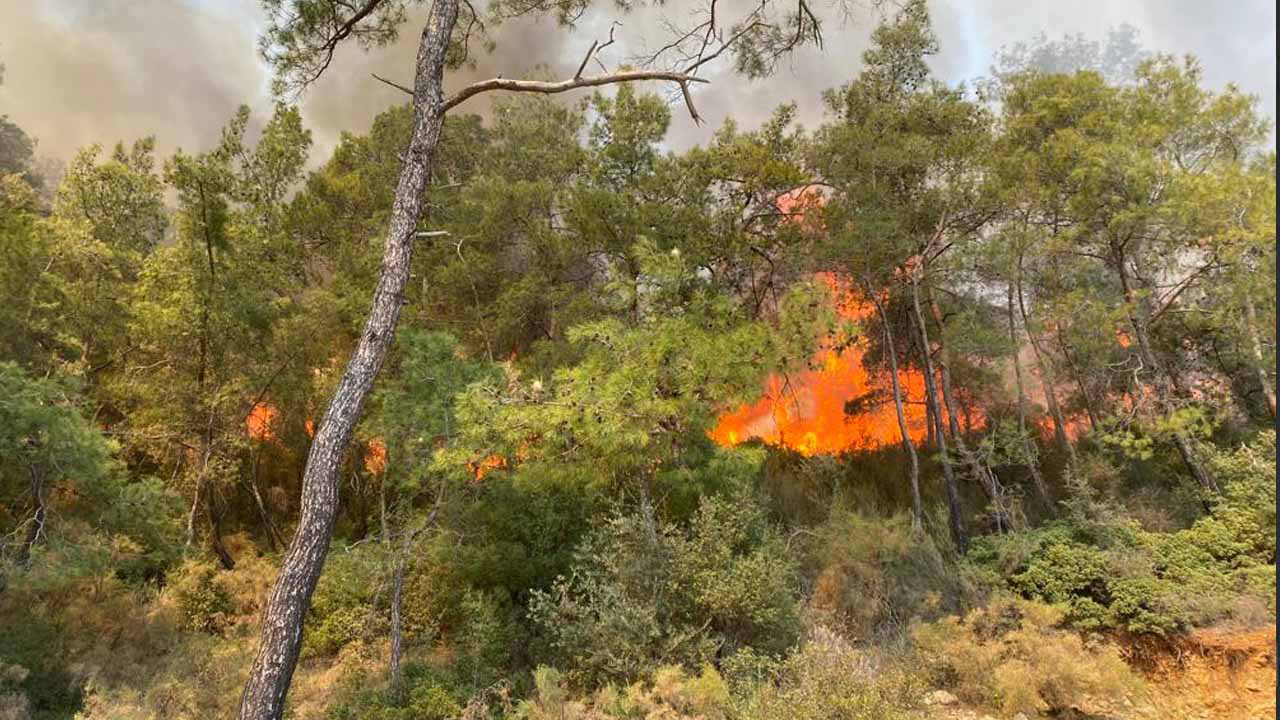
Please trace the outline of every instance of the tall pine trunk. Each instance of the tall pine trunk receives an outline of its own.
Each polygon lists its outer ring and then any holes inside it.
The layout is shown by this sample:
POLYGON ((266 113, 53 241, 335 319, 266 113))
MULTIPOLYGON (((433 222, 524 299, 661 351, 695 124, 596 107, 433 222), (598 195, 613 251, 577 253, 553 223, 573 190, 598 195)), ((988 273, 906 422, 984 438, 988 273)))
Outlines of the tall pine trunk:
MULTIPOLYGON (((1172 413, 1177 407, 1177 399, 1183 394, 1182 383, 1172 371, 1167 371, 1152 349, 1149 332, 1151 313, 1147 296, 1139 296, 1134 287, 1134 277, 1130 274, 1125 256, 1117 252, 1117 260, 1113 262, 1129 309, 1129 320, 1134 332, 1140 357, 1154 381, 1158 407, 1167 414, 1172 413)), ((1173 442, 1189 472, 1206 497, 1202 499, 1207 509, 1209 508, 1208 495, 1218 493, 1218 485, 1196 455, 1191 439, 1185 431, 1176 428, 1172 433, 1173 442)))
POLYGON ((304 618, 325 561, 338 510, 338 469, 362 410, 394 336, 409 275, 415 232, 423 210, 424 193, 443 122, 442 81, 449 41, 458 16, 458 0, 434 0, 417 52, 412 113, 412 133, 398 180, 378 283, 364 329, 313 440, 303 476, 299 522, 263 615, 261 643, 240 701, 239 720, 278 720, 283 716, 285 700, 301 647, 304 618))
POLYGON ((1256 308, 1251 297, 1246 296, 1245 303, 1247 333, 1249 338, 1253 364, 1271 417, 1274 421, 1277 415, 1276 404, 1276 392, 1267 374, 1267 369, 1262 350, 1262 343, 1259 335, 1256 308))
POLYGON ((1015 319, 1014 304, 1014 283, 1008 283, 1006 308, 1011 346, 1011 354, 1016 386, 1018 410, 1018 434, 1026 455, 1026 463, 1038 495, 1049 513, 1053 515, 1053 506, 1045 485, 1038 461, 1038 453, 1035 443, 1027 431, 1027 411, 1028 401, 1025 390, 1021 362, 1019 355, 1021 347, 1015 319))
POLYGON ((930 344, 920 305, 918 283, 913 273, 911 280, 911 285, 914 316, 919 334, 921 357, 925 379, 927 406, 932 409, 931 413, 935 427, 935 436, 940 453, 949 512, 949 526, 953 543, 960 554, 967 554, 968 544, 963 521, 955 478, 941 416, 932 360, 930 356, 930 344))
POLYGON ((1012 529, 1011 516, 1005 502, 1004 491, 998 479, 985 467, 979 462, 975 454, 970 451, 958 425, 957 414, 960 410, 953 391, 950 369, 952 363, 948 347, 943 336, 943 318, 940 308, 927 284, 925 288, 927 302, 939 329, 938 345, 940 357, 940 372, 942 384, 942 397, 953 439, 956 445, 957 452, 969 467, 970 471, 986 493, 991 504, 993 518, 1000 533, 1012 529))
POLYGON ((915 445, 910 436, 905 416, 892 330, 885 309, 875 294, 869 283, 865 283, 866 291, 874 304, 881 320, 885 345, 885 352, 889 360, 891 384, 897 420, 899 427, 903 446, 909 458, 909 479, 912 496, 912 519, 913 531, 918 532, 923 529, 924 515, 922 500, 919 484, 919 463, 915 445))
MULTIPOLYGON (((1054 433, 1056 442, 1067 454, 1069 462, 1073 467, 1077 461, 1075 448, 1067 435, 1065 418, 1056 396, 1056 385, 1053 372, 1045 356, 1046 352, 1041 345, 1041 340, 1031 328, 1023 290, 1023 257, 1021 252, 1018 257, 1018 265, 1016 275, 1016 296, 1023 327, 1035 359, 1046 403, 1054 425, 1054 433)), ((1086 404, 1091 420, 1091 426, 1095 426, 1092 420, 1093 416, 1090 404, 1087 399, 1087 388, 1081 386, 1080 391, 1086 398, 1086 404)))

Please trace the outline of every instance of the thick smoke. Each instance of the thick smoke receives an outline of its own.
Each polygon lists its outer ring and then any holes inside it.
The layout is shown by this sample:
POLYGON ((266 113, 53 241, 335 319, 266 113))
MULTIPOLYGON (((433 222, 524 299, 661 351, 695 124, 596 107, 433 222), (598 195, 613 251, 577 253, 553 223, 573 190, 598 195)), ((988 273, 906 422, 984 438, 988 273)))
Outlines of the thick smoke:
MULTIPOLYGON (((8 67, 0 91, 0 109, 39 140, 38 154, 67 158, 81 145, 156 134, 162 154, 176 147, 199 149, 209 147, 238 104, 247 103, 263 116, 270 108, 269 71, 257 58, 255 42, 263 21, 256 0, 0 0, 0 61, 8 67)), ((1028 2, 1016 0, 933 0, 931 7, 943 50, 933 65, 940 76, 954 83, 984 75, 997 48, 1047 31, 1051 37, 1078 32, 1101 39, 1108 29, 1127 22, 1138 28, 1143 46, 1152 51, 1191 53, 1201 57, 1208 82, 1218 87, 1231 80, 1261 97, 1261 110, 1275 116, 1275 5, 1264 0, 1219 4, 1188 0, 1028 2)), ((728 116, 743 127, 754 127, 784 102, 798 102, 800 123, 811 126, 822 119, 821 91, 845 82, 857 72, 876 15, 857 4, 849 14, 829 12, 824 49, 805 48, 783 63, 773 77, 752 82, 734 75, 724 61, 707 73, 713 82, 694 91, 703 126, 695 126, 673 96, 672 148, 706 141, 728 116)), ((449 87, 492 75, 562 77, 571 75, 592 40, 607 37, 609 23, 620 19, 616 43, 600 56, 611 68, 663 42, 662 16, 680 24, 700 3, 696 0, 670 0, 662 6, 619 16, 613 3, 599 3, 590 21, 567 33, 548 20, 511 22, 490 29, 494 53, 476 52, 477 67, 450 75, 449 87)), ((420 5, 394 45, 366 53, 355 47, 343 47, 327 75, 301 98, 305 120, 316 138, 313 162, 323 161, 343 130, 362 132, 376 113, 405 99, 401 93, 372 79, 371 71, 409 85, 424 9, 420 5)), ((493 99, 476 98, 463 109, 483 113, 493 99)), ((722 7, 746 8, 745 2, 721 3, 722 7)))

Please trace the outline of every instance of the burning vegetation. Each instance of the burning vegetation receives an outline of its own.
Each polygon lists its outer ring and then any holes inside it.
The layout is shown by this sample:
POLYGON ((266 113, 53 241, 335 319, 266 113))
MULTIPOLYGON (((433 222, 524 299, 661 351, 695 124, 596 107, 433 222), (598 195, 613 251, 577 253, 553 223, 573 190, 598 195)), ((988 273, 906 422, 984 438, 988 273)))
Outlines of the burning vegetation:
MULTIPOLYGON (((716 442, 729 447, 755 438, 772 445, 784 446, 805 455, 828 454, 879 449, 902 441, 886 371, 867 367, 868 339, 861 333, 850 342, 828 341, 809 364, 811 368, 792 374, 769 374, 761 400, 723 414, 710 435, 716 442)), ((839 317, 862 328, 874 318, 875 306, 850 288, 849 283, 827 272, 817 277, 830 291, 839 317)), ((916 370, 899 370, 908 432, 912 440, 920 443, 927 435, 924 376, 916 370)))

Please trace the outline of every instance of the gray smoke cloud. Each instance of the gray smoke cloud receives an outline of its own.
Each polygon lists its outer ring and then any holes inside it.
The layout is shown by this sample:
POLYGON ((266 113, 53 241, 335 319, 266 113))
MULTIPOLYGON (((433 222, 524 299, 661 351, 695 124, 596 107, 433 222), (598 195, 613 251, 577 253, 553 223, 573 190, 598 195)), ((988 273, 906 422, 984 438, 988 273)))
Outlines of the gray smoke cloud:
MULTIPOLYGON (((261 116, 270 111, 269 71, 256 56, 256 39, 264 20, 255 0, 0 0, 0 59, 7 67, 0 93, 0 109, 39 140, 39 154, 67 158, 80 146, 155 134, 162 154, 179 146, 194 151, 210 146, 238 104, 247 103, 261 116)), ((1265 0, 1213 4, 1195 0, 1076 0, 1068 4, 1049 0, 932 0, 931 8, 942 47, 933 69, 952 83, 984 75, 997 48, 1046 32, 1052 37, 1078 32, 1101 40, 1108 29, 1127 22, 1137 28, 1144 48, 1158 52, 1191 53, 1201 58, 1207 82, 1218 87, 1232 81, 1260 97, 1261 110, 1274 118, 1276 105, 1276 7, 1265 0)), ((705 124, 696 127, 673 96, 672 148, 704 142, 730 116, 743 127, 755 127, 783 102, 797 102, 799 122, 810 127, 822 120, 821 92, 856 75, 876 17, 869 8, 854 6, 850 14, 829 14, 824 49, 804 48, 782 64, 774 76, 753 82, 734 75, 724 61, 707 72, 712 84, 696 88, 695 100, 705 124)), ((606 2, 575 30, 566 32, 549 20, 513 21, 489 29, 496 51, 476 54, 477 67, 451 74, 446 85, 453 88, 483 76, 570 76, 592 40, 607 38, 609 23, 620 19, 616 44, 603 52, 600 59, 612 67, 664 42, 660 18, 683 22, 696 0, 685 0, 618 16, 606 2)), ((372 79, 371 72, 409 85, 424 9, 418 7, 395 44, 367 53, 353 46, 341 48, 330 71, 300 99, 305 120, 315 136, 313 163, 323 161, 344 131, 363 132, 377 113, 406 99, 403 94, 372 79)), ((464 110, 485 113, 493 96, 471 100, 464 110)), ((745 1, 721 6, 745 9, 745 1)))

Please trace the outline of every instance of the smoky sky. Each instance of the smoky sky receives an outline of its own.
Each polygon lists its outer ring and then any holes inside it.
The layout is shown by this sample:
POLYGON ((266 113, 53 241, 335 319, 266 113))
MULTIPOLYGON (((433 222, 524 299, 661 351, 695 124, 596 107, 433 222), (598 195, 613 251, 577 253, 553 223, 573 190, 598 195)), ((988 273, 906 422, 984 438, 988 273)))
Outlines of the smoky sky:
MULTIPOLYGON (((255 0, 0 0, 0 60, 6 67, 0 91, 0 110, 38 140, 38 154, 67 159, 81 146, 155 135, 162 155, 179 147, 195 151, 209 147, 239 104, 248 104, 260 118, 270 111, 269 70, 257 58, 256 41, 264 20, 255 0)), ((1138 29, 1140 43, 1149 51, 1195 54, 1203 64, 1207 83, 1217 88, 1230 81, 1259 96, 1261 112, 1276 116, 1276 6, 1267 0, 1209 3, 1198 0, 1073 0, 931 0, 930 6, 942 50, 932 63, 937 74, 950 82, 968 81, 985 74, 996 49, 1046 32, 1051 38, 1074 32, 1101 40, 1109 29, 1127 23, 1138 29)), ((754 82, 735 76, 725 62, 706 73, 713 83, 696 88, 695 101, 705 123, 696 127, 674 97, 670 146, 678 148, 705 141, 730 116, 747 128, 760 124, 783 102, 796 102, 799 122, 810 127, 822 120, 821 92, 855 76, 877 16, 868 8, 852 5, 850 12, 828 15, 823 49, 805 48, 781 64, 773 76, 754 82)), ((476 67, 451 74, 446 84, 452 88, 482 77, 570 77, 591 41, 606 38, 611 21, 621 21, 616 42, 600 56, 611 68, 663 42, 662 18, 682 24, 696 3, 670 0, 661 8, 620 15, 607 2, 568 32, 549 20, 509 22, 489 29, 496 50, 476 53, 476 67)), ((326 75, 298 99, 315 140, 313 163, 324 159, 344 131, 364 132, 376 114, 406 97, 371 78, 371 72, 411 85, 414 55, 425 9, 418 7, 395 44, 370 52, 344 46, 326 75)), ((471 100, 465 109, 485 113, 493 97, 471 100)), ((721 6, 746 8, 747 0, 734 0, 721 6)))

